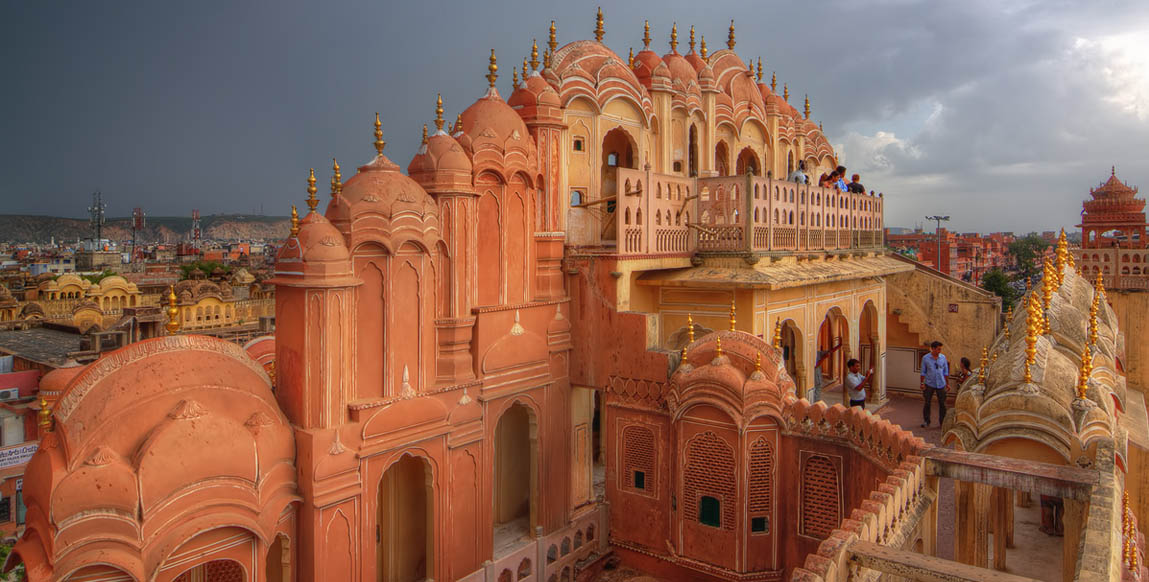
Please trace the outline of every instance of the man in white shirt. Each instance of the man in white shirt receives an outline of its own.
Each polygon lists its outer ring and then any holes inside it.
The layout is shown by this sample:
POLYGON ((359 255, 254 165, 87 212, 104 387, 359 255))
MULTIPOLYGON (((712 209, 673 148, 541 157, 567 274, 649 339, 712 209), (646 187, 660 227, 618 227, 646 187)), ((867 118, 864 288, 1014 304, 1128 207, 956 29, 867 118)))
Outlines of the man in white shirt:
POLYGON ((804 161, 799 161, 798 167, 791 172, 787 178, 788 181, 793 181, 801 184, 805 184, 808 182, 808 178, 805 172, 805 168, 804 161))
POLYGON ((866 389, 870 384, 872 375, 874 371, 872 367, 865 376, 861 374, 861 365, 859 360, 855 359, 850 359, 847 364, 848 372, 845 379, 845 392, 849 400, 849 406, 856 406, 864 409, 867 395, 866 389))

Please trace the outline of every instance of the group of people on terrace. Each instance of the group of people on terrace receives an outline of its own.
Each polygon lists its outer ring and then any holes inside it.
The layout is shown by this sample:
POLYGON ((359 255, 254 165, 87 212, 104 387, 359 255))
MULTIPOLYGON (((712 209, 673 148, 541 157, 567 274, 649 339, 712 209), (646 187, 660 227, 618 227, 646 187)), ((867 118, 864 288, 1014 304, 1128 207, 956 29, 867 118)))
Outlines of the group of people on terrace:
MULTIPOLYGON (((818 181, 818 186, 825 188, 835 188, 843 192, 863 194, 867 191, 860 181, 860 174, 853 174, 849 183, 845 181, 847 170, 845 166, 839 166, 828 173, 823 173, 818 181)), ((804 161, 799 161, 798 166, 788 175, 787 180, 802 184, 809 184, 809 176, 807 175, 804 161)))

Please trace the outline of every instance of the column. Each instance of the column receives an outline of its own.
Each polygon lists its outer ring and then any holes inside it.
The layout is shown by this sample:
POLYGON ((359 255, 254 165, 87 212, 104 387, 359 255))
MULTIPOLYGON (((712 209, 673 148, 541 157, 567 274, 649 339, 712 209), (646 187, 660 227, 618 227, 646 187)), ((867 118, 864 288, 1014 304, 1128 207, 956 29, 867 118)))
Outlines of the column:
POLYGON ((1006 571, 1006 553, 1012 529, 1012 490, 996 487, 993 491, 992 516, 993 548, 993 568, 1000 571, 1006 571))
POLYGON ((1063 582, 1072 582, 1075 577, 1076 567, 1078 556, 1078 545, 1082 535, 1085 522, 1085 515, 1086 503, 1064 497, 1063 502, 1064 506, 1063 521, 1064 529, 1062 561, 1063 582))
POLYGON ((937 536, 938 514, 940 499, 939 484, 940 478, 936 476, 927 476, 925 482, 925 492, 922 494, 933 494, 934 500, 927 509, 923 519, 921 528, 923 545, 922 552, 924 555, 933 556, 937 556, 937 536))
POLYGON ((988 567, 989 509, 992 487, 985 484, 958 481, 956 487, 955 560, 979 567, 988 567))

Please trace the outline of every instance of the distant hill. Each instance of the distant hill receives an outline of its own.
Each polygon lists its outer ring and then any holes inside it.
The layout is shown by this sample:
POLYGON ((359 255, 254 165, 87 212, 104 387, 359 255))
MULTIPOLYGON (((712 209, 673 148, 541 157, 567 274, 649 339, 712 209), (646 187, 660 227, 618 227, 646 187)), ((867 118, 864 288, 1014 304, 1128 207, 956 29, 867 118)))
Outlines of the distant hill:
MULTIPOLYGON (((47 216, 23 215, 0 215, 0 241, 22 243, 48 243, 54 236, 57 242, 68 242, 91 237, 91 229, 87 220, 47 216)), ((220 240, 281 239, 287 237, 290 229, 290 219, 285 217, 233 214, 203 216, 201 220, 202 238, 220 240)), ((188 240, 192 226, 191 217, 152 217, 148 216, 145 227, 136 237, 141 244, 158 242, 173 243, 188 240)), ((129 241, 131 237, 131 218, 108 218, 103 229, 104 237, 118 241, 129 241)))

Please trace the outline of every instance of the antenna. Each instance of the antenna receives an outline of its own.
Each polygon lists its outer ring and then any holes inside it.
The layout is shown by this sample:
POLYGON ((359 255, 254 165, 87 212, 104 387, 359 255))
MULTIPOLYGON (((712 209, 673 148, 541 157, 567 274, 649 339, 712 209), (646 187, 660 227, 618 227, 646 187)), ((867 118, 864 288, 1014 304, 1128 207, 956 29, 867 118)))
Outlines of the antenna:
POLYGON ((92 204, 88 210, 90 218, 90 224, 93 229, 93 233, 96 241, 102 240, 102 227, 105 222, 105 216, 104 214, 106 206, 102 201, 102 192, 96 191, 92 196, 92 204))
POLYGON ((140 207, 133 208, 132 219, 132 247, 131 254, 129 257, 129 262, 133 261, 135 257, 137 242, 137 233, 143 230, 146 224, 146 212, 140 207))
POLYGON ((197 208, 192 210, 192 231, 193 245, 197 251, 200 247, 201 232, 200 219, 200 214, 197 208))

